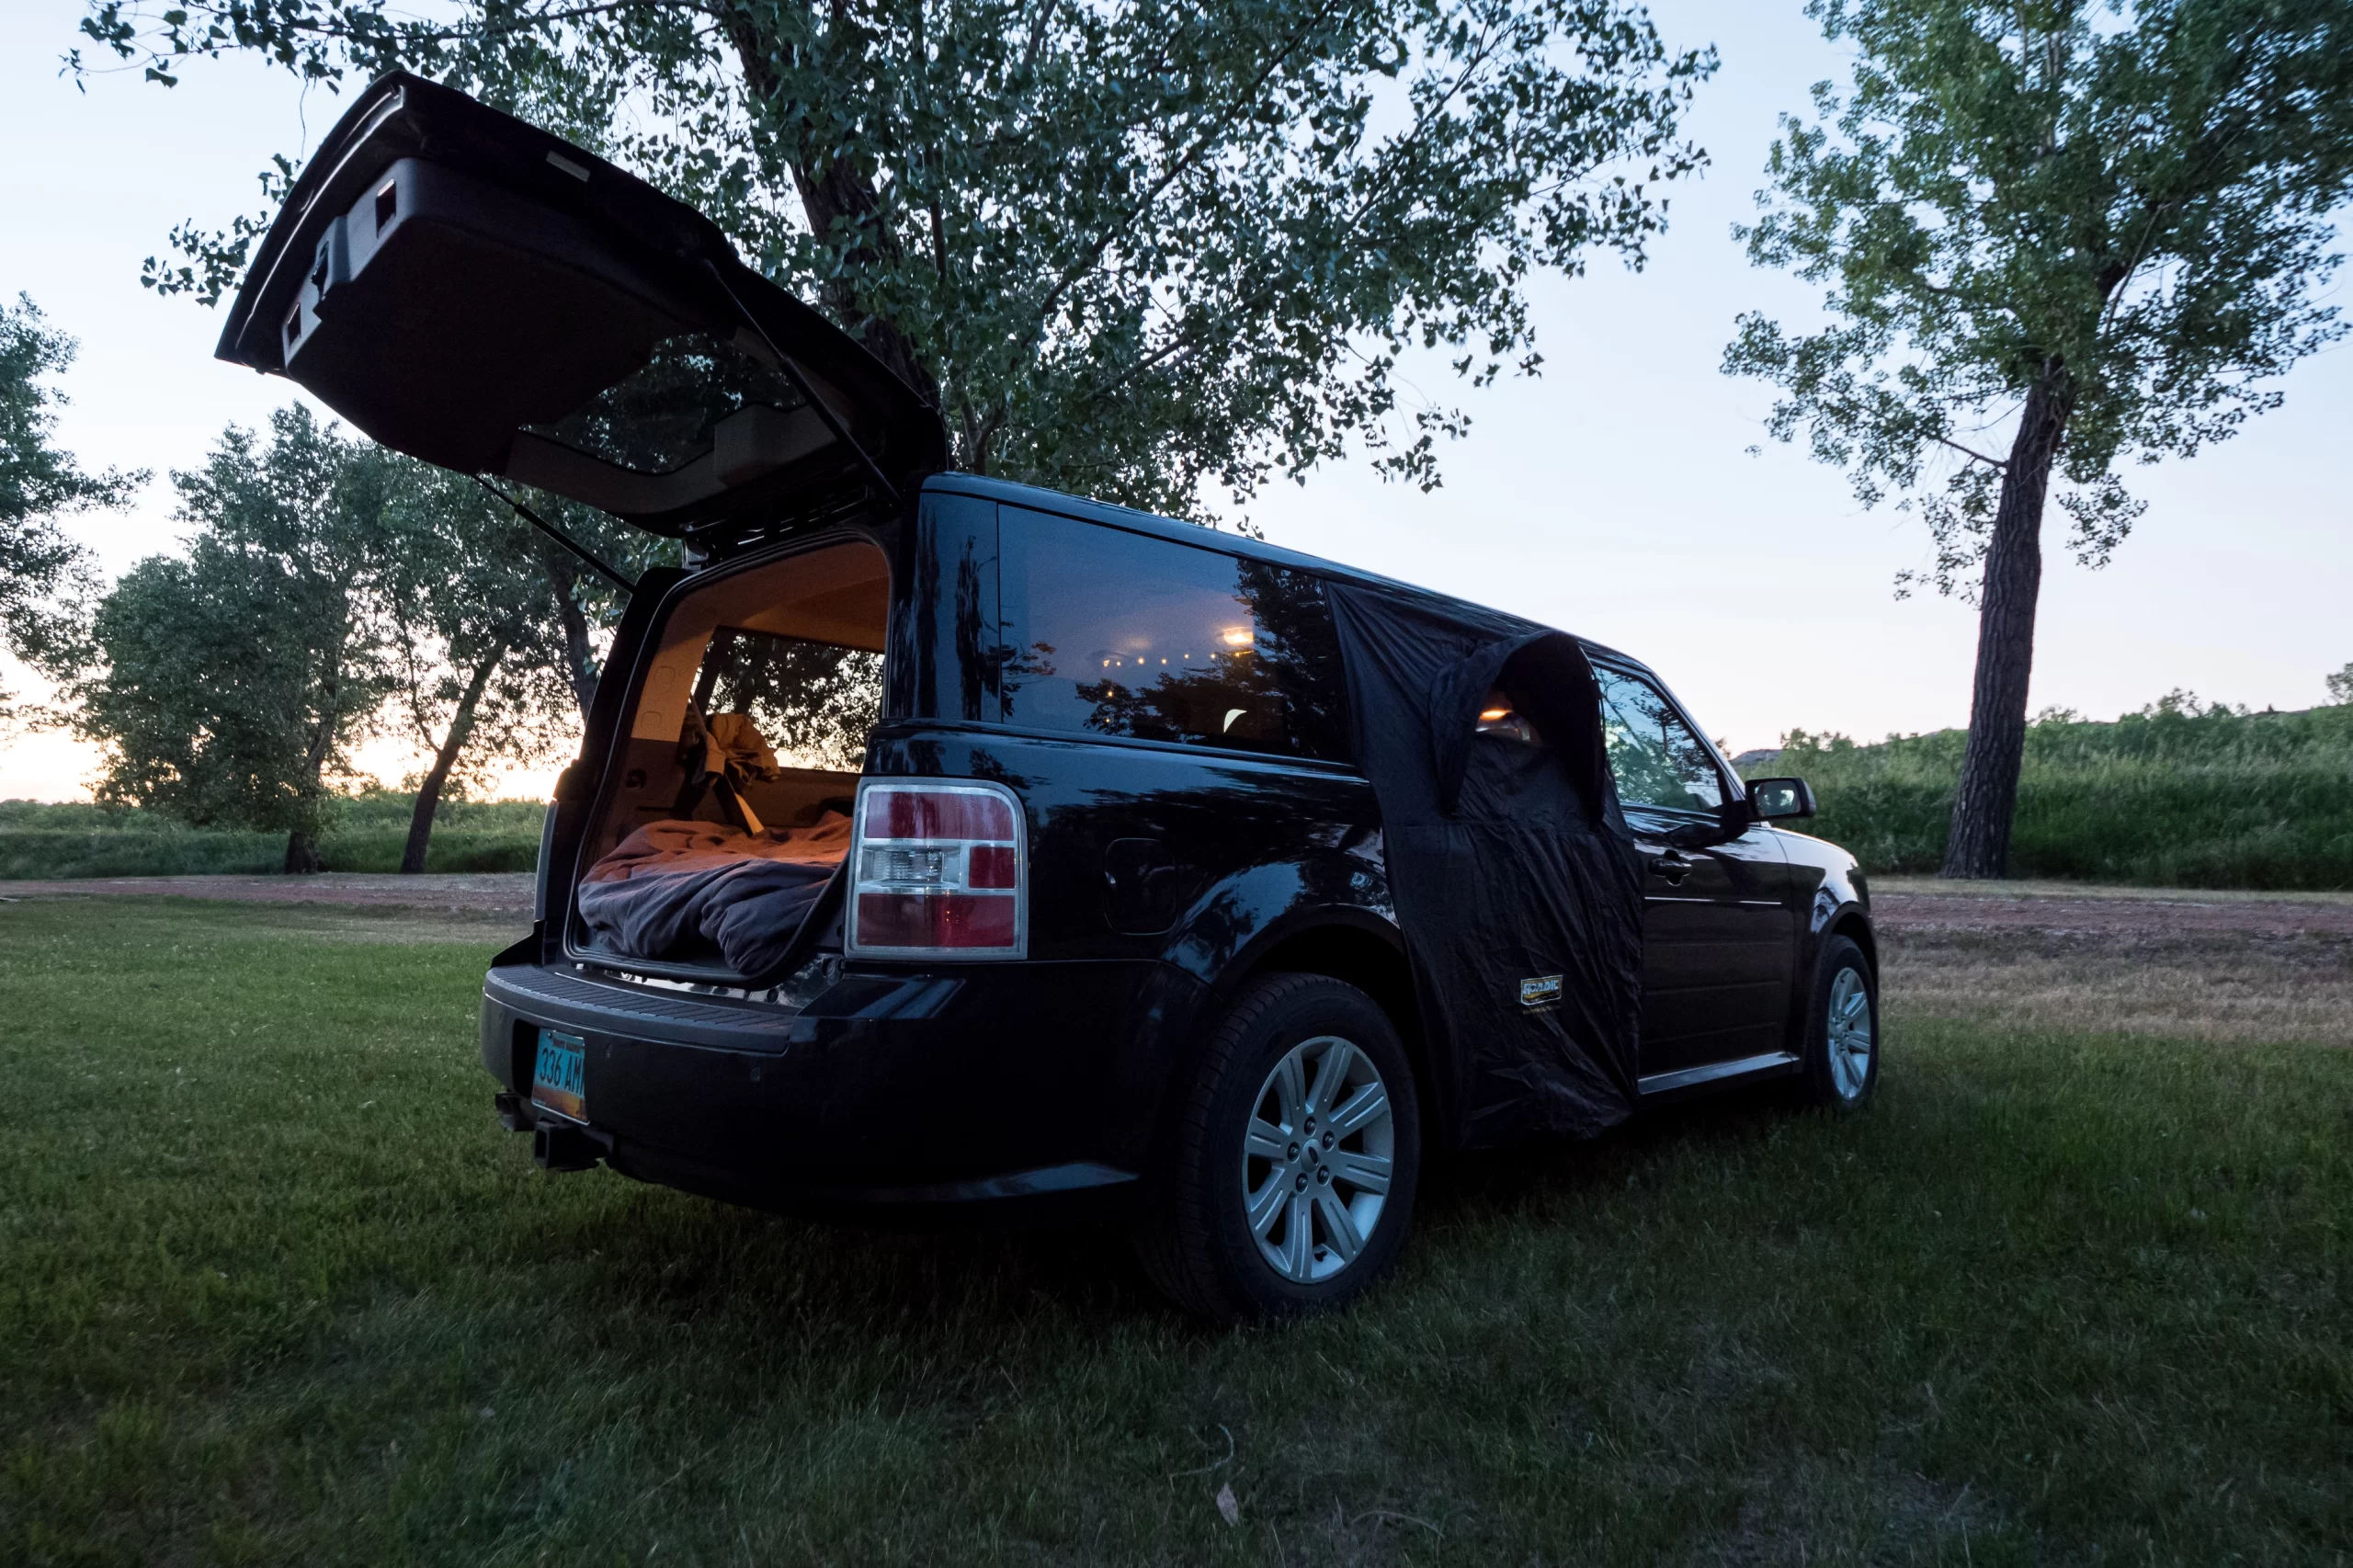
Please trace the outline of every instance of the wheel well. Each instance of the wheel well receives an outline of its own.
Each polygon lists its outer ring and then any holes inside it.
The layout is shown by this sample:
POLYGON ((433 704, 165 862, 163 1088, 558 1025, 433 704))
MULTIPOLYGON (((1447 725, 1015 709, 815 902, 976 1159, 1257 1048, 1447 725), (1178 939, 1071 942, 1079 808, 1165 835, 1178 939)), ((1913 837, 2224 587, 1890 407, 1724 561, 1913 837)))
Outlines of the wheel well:
POLYGON ((1880 971, 1880 960, 1873 934, 1869 922, 1859 911, 1849 911, 1833 924, 1828 935, 1847 937, 1858 944, 1870 966, 1874 985, 1880 971))
POLYGON ((1245 980, 1267 972, 1302 972, 1322 974, 1353 985, 1370 994, 1392 1020, 1414 1066, 1425 1107, 1430 1106, 1431 1085, 1425 1042, 1405 956, 1398 948, 1370 932, 1347 926, 1327 926, 1302 931, 1279 941, 1255 962, 1245 980))

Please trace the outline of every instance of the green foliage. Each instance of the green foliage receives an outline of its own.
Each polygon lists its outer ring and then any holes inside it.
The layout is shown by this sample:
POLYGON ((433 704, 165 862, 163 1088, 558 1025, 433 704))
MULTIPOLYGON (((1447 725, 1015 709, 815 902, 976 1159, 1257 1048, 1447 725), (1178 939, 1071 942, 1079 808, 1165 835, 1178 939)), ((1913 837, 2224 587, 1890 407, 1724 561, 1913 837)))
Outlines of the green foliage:
MULTIPOLYGON (((144 473, 85 473, 71 455, 50 445, 63 394, 42 382, 70 367, 76 349, 72 338, 46 328, 40 312, 28 296, 20 295, 14 311, 0 301, 0 645, 27 661, 48 667, 71 665, 79 651, 75 634, 85 602, 97 589, 90 552, 57 527, 59 517, 89 508, 120 506, 147 477, 144 473)), ((0 691, 0 711, 5 711, 6 693, 0 691)))
MULTIPOLYGON (((2353 889, 2353 706, 2259 713, 2203 705, 2177 692, 2138 713, 2107 724, 2054 713, 2028 729, 2011 862, 2016 875, 2163 886, 2325 890, 2353 889)), ((1950 805, 1966 736, 1956 729, 1859 746, 1845 737, 1790 733, 1779 758, 1747 769, 1754 776, 1795 774, 1814 785, 1822 812, 1805 830, 1846 846, 1873 870, 1933 874, 1943 861, 1950 805)))
POLYGON ((1814 122, 1784 116, 1757 223, 1745 233, 1752 259, 1828 285, 1829 326, 1793 337, 1761 314, 1744 315, 1723 366, 1781 389, 1768 428, 1784 442, 1804 433, 1815 459, 1846 469, 1865 506, 1896 492, 1931 525, 1937 554, 1926 578, 1950 593, 1982 557, 2001 487, 2029 483, 2037 524, 2050 451, 1998 456, 2002 427, 2029 402, 2064 428, 2057 457, 2079 559, 2101 564, 2140 511, 2114 472, 2121 457, 2189 456, 2280 399, 2267 381, 2343 333, 2325 298, 2331 212, 2353 188, 2353 12, 2339 0, 1811 0, 1807 12, 1857 52, 1851 91, 1816 86, 1814 122))
POLYGON ((410 915, 99 900, 0 906, 0 1013, 41 1026, 0 1031, 0 1167, 9 1266, 0 1276, 0 1559, 12 1562, 1105 1564, 1715 1562, 2336 1568, 2353 1524, 2345 1478, 2345 1215, 2353 1210, 2353 1053, 2325 1045, 2214 1044, 1934 1018, 1894 1004, 1879 1106, 1859 1119, 1796 1114, 1754 1101, 1659 1114, 1592 1144, 1464 1159, 1432 1176, 1401 1274, 1348 1312, 1265 1333, 1210 1334, 1176 1319, 1127 1267, 1117 1231, 894 1234, 756 1215, 602 1172, 549 1177, 492 1118, 473 1042, 483 965, 513 927, 427 925, 410 915))
MULTIPOLYGON (((267 439, 231 427, 203 469, 173 476, 190 532, 185 557, 152 557, 127 572, 95 613, 85 661, 69 686, 74 726, 105 747, 99 794, 150 807, 192 826, 289 833, 291 869, 329 825, 335 788, 349 781, 346 748, 373 729, 414 738, 425 754, 416 851, 423 855, 442 788, 479 792, 496 761, 539 762, 557 747, 595 678, 597 637, 619 605, 585 583, 577 563, 469 480, 343 436, 297 405, 278 412, 267 439)), ((584 529, 601 547, 620 527, 584 529)))
MULTIPOLYGON (((227 829, 198 829, 163 813, 125 805, 0 801, 0 879, 53 880, 278 872, 284 867, 283 835, 227 829)), ((535 869, 544 808, 537 801, 458 800, 444 796, 435 810, 436 829, 426 868, 430 872, 529 872, 535 869)), ((399 869, 415 801, 411 792, 372 790, 355 796, 335 796, 327 802, 317 848, 323 871, 391 874, 399 869)))
MULTIPOLYGON (((534 630, 530 642, 537 648, 554 651, 559 674, 571 686, 581 722, 585 723, 611 631, 625 608, 628 597, 560 544, 534 529, 524 535, 524 548, 535 555, 555 619, 534 630)), ((679 544, 624 524, 587 505, 525 490, 518 499, 610 566, 632 580, 653 566, 679 564, 679 544)))
MULTIPOLYGON (((764 269, 824 307, 944 411, 961 466, 1196 516, 1207 483, 1245 499, 1272 473, 1297 475, 1360 438, 1387 473, 1434 485, 1436 437, 1463 428, 1459 409, 1399 406, 1398 357, 1413 347, 1442 347, 1473 384, 1538 366, 1523 289, 1532 272, 1579 269, 1597 248, 1639 261, 1666 210, 1658 188, 1700 162, 1676 124, 1713 51, 1669 51, 1641 6, 1616 0, 1236 0, 1194 8, 1157 1, 939 6, 921 0, 861 0, 823 7, 788 0, 470 0, 421 16, 389 0, 92 0, 83 33, 166 84, 191 56, 252 50, 328 86, 399 64, 474 92, 589 144, 709 212, 764 269)), ((222 233, 179 232, 180 265, 150 264, 149 283, 214 299, 242 270, 263 221, 244 218, 222 233)), ((276 199, 291 168, 281 160, 264 184, 276 199)))
POLYGON ((483 486, 465 477, 378 449, 359 459, 380 469, 381 506, 367 524, 375 596, 386 623, 394 678, 394 730, 410 732, 427 762, 416 782, 419 801, 403 869, 421 871, 426 863, 437 803, 447 787, 478 790, 497 759, 539 762, 557 749, 575 700, 563 629, 565 589, 549 577, 546 542, 483 486))
POLYGON ((540 760, 549 749, 548 722, 571 704, 561 646, 552 645, 558 621, 534 534, 472 480, 374 448, 362 460, 382 468, 369 547, 396 668, 399 721, 430 757, 460 724, 491 743, 468 751, 459 783, 480 785, 494 757, 540 760), (458 711, 473 673, 486 667, 492 675, 463 715, 458 711))
POLYGON ((382 698, 390 678, 383 636, 361 600, 369 555, 369 520, 381 504, 382 470, 298 403, 275 415, 267 442, 232 426, 201 470, 175 473, 182 519, 194 527, 187 558, 150 557, 124 574, 98 609, 91 633, 102 659, 74 684, 76 729, 103 746, 100 797, 150 806, 196 826, 233 826, 290 835, 290 869, 303 869, 300 847, 320 834, 331 781, 345 772, 344 747, 382 698))

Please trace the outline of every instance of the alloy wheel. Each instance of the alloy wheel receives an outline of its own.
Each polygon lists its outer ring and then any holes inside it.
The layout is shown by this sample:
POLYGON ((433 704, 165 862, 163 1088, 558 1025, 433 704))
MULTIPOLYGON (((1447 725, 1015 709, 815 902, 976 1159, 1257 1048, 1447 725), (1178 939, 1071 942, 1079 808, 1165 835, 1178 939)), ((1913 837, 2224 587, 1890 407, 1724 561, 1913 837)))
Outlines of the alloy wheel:
POLYGON ((1336 1276, 1356 1260, 1380 1222, 1392 1179, 1395 1134, 1390 1091, 1369 1054, 1343 1038, 1324 1034, 1302 1042, 1282 1055, 1259 1089, 1245 1132, 1241 1174, 1248 1226, 1265 1261, 1282 1278, 1299 1283, 1319 1282, 1336 1276))
POLYGON ((1833 1085, 1842 1100, 1851 1102, 1860 1098, 1868 1085, 1874 1045, 1872 1012, 1867 981, 1855 968, 1842 968, 1832 982, 1825 1011, 1826 1048, 1833 1085))

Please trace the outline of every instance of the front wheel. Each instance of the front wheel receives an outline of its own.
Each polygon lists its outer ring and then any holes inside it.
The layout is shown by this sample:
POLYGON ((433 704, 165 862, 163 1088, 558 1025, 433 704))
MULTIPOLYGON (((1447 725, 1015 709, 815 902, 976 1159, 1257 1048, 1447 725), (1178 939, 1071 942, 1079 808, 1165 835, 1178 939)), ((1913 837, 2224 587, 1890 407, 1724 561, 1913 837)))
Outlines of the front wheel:
POLYGON ((1324 976, 1284 973, 1257 981, 1222 1020, 1199 1062, 1156 1170, 1151 1173, 1136 1237, 1139 1256, 1156 1284, 1180 1305, 1218 1321, 1235 1324, 1329 1308, 1357 1296, 1388 1268, 1404 1245, 1417 1184, 1420 1147, 1418 1108, 1410 1065, 1388 1016, 1360 990, 1324 976))
POLYGON ((1807 1102, 1844 1110, 1859 1108, 1867 1102, 1876 1085, 1880 1070, 1881 1039, 1874 972, 1859 945, 1850 938, 1834 936, 1824 942, 1817 971, 1802 1057, 1802 1083, 1807 1102))

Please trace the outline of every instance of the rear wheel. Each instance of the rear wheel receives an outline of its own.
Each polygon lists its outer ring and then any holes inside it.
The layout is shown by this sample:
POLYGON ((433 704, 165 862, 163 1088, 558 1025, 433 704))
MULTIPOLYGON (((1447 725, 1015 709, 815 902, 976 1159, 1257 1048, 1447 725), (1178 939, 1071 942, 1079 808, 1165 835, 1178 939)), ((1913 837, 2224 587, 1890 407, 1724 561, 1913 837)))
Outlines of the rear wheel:
POLYGON ((1138 1253, 1155 1283, 1183 1307, 1228 1324, 1286 1316, 1336 1305, 1358 1294, 1386 1270, 1404 1245, 1417 1184, 1420 1148, 1418 1109, 1409 1062, 1385 1013, 1362 992, 1327 976, 1283 973, 1255 983, 1220 1024, 1186 1093, 1137 1226, 1138 1253))
POLYGON ((1802 1056, 1802 1083, 1808 1102, 1841 1109, 1858 1109, 1869 1100, 1879 1076, 1881 1042, 1874 974, 1859 944, 1842 936, 1826 939, 1818 966, 1802 1056))

